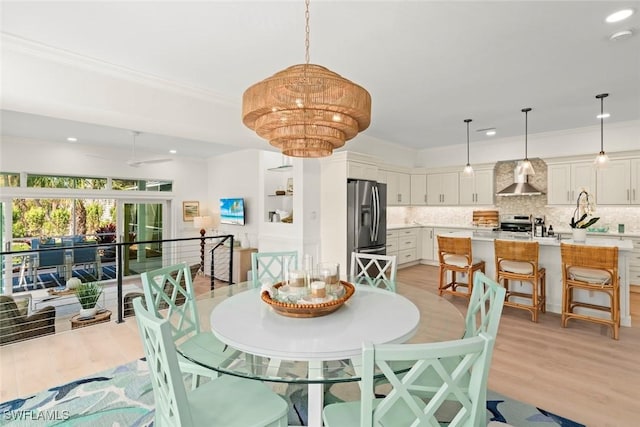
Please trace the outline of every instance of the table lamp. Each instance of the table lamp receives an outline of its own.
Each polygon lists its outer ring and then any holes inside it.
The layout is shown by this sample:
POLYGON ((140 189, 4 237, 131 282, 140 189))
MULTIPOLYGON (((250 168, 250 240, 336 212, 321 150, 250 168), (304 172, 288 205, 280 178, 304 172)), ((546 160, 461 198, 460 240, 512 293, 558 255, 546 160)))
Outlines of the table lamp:
POLYGON ((200 254, 201 258, 200 269, 203 273, 204 271, 205 245, 205 236, 207 228, 212 228, 216 226, 214 218, 211 216, 195 216, 193 223, 195 229, 200 229, 201 242, 200 245, 200 254))

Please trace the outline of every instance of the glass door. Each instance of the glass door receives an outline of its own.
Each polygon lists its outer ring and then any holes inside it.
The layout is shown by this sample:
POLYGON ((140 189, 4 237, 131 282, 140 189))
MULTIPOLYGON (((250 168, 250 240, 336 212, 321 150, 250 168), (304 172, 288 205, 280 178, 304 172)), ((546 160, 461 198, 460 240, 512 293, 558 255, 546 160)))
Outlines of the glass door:
POLYGON ((165 235, 165 219, 167 215, 167 201, 119 201, 117 208, 117 229, 122 241, 130 244, 123 247, 123 269, 124 275, 135 275, 143 272, 162 267, 163 263, 163 246, 161 242, 150 242, 162 240, 165 235), (138 242, 148 242, 150 243, 136 243, 138 242))

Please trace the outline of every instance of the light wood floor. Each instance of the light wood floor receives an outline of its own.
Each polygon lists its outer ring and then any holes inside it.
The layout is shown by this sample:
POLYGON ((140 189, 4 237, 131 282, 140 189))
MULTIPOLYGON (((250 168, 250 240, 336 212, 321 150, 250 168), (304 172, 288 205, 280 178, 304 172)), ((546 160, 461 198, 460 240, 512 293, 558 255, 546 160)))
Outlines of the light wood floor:
MULTIPOLYGON (((529 313, 508 307, 504 309, 496 344, 489 381, 489 386, 492 390, 567 417, 590 426, 605 427, 630 427, 640 425, 640 371, 638 365, 640 351, 640 294, 632 294, 632 319, 636 326, 621 329, 619 342, 612 340, 607 329, 590 323, 574 321, 566 329, 560 328, 560 316, 552 313, 541 315, 538 324, 531 323, 529 313)), ((106 323, 7 346, 0 347, 0 401, 21 397, 139 358, 143 353, 134 318, 127 318, 123 324, 106 323)), ((422 287, 437 293, 437 267, 419 265, 399 270, 399 281, 410 286, 422 287)), ((462 298, 446 297, 465 313, 467 301, 462 298)), ((194 280, 200 292, 206 292, 208 281, 200 277, 194 280)), ((404 292, 401 285, 397 291, 404 292)))

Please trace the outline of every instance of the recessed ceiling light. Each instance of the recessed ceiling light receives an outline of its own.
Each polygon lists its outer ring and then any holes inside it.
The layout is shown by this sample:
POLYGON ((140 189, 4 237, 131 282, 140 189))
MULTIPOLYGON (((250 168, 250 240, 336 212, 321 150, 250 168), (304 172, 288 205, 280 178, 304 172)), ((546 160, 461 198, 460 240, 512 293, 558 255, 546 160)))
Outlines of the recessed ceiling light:
POLYGON ((604 114, 599 114, 595 117, 598 119, 601 119, 602 117, 602 119, 610 117, 610 114, 608 113, 602 113, 604 114))
POLYGON ((76 142, 79 140, 75 137, 69 137, 68 136, 67 141, 72 142, 76 142))
POLYGON ((613 23, 621 21, 628 18, 629 17, 634 13, 634 9, 623 9, 618 11, 617 11, 607 16, 606 21, 608 23, 613 23))
POLYGON ((482 129, 478 129, 477 132, 485 133, 488 136, 492 136, 496 134, 496 129, 494 128, 484 128, 482 129))
POLYGON ((609 36, 609 39, 613 41, 617 41, 625 39, 633 35, 633 34, 632 30, 628 29, 629 30, 625 30, 619 31, 614 33, 609 36))
POLYGON ((173 149, 169 150, 169 153, 174 154, 178 153, 177 152, 177 150, 173 149))

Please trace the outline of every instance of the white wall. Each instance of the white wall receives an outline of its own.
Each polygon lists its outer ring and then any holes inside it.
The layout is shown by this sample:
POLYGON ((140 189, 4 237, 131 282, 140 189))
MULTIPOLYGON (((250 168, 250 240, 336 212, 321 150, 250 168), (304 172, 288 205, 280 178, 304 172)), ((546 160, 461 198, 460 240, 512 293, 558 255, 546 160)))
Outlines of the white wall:
POLYGON ((261 179, 260 150, 243 150, 210 158, 207 162, 208 167, 207 182, 208 191, 206 197, 205 208, 208 214, 219 210, 219 198, 241 197, 245 199, 246 226, 222 224, 219 228, 220 233, 232 234, 239 239, 247 232, 252 247, 256 247, 259 230, 259 223, 261 219, 259 196, 260 195, 258 183, 261 179))
MULTIPOLYGON (((543 158, 593 154, 594 160, 600 149, 600 125, 585 128, 569 129, 563 131, 534 134, 528 135, 528 158, 534 158, 538 157, 543 158)), ((478 141, 470 143, 470 164, 489 163, 494 163, 501 160, 509 160, 522 159, 524 155, 524 135, 518 137, 493 139, 486 141, 478 141)), ((640 146, 640 121, 631 121, 613 124, 604 123, 604 147, 606 152, 612 152, 638 150, 640 146)), ((438 167, 462 165, 466 164, 466 143, 423 150, 418 153, 418 165, 405 164, 409 166, 438 167)))

